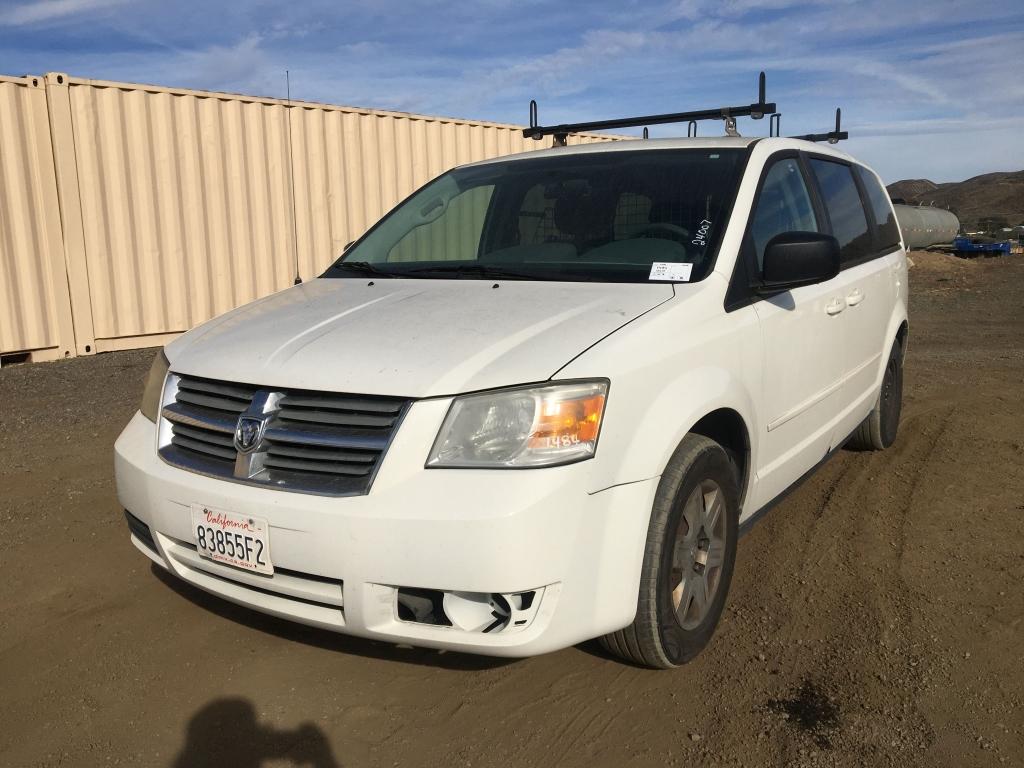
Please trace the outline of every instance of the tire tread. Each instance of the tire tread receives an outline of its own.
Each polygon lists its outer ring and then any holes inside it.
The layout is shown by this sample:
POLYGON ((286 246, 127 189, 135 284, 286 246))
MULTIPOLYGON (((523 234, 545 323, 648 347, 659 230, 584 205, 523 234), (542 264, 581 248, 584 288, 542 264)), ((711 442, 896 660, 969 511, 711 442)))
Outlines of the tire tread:
POLYGON ((708 451, 718 451, 729 461, 723 449, 714 441, 701 435, 691 434, 677 448, 661 478, 648 530, 644 556, 644 565, 640 583, 637 612, 633 622, 629 626, 599 638, 600 645, 609 653, 641 666, 664 669, 679 665, 670 660, 662 644, 658 626, 657 568, 650 565, 659 562, 665 541, 668 516, 675 490, 680 486, 689 468, 700 455, 708 451))
MULTIPOLYGON (((881 418, 882 414, 881 399, 881 387, 873 409, 849 438, 845 447, 855 451, 878 451, 883 450, 887 447, 883 433, 881 418)), ((902 348, 898 338, 893 344, 887 362, 894 357, 902 367, 902 348)))

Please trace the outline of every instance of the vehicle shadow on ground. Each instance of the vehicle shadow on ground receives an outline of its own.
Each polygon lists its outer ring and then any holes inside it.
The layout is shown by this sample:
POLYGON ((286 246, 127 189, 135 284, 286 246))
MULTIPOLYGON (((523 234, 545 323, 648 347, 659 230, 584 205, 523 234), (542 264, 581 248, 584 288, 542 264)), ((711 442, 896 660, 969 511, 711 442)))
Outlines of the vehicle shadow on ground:
POLYGON ((267 615, 235 604, 193 586, 153 564, 150 570, 162 583, 187 600, 205 610, 250 628, 284 639, 327 650, 376 659, 460 671, 477 671, 496 668, 515 663, 517 659, 497 658, 419 648, 407 648, 385 643, 353 637, 315 628, 267 615))
POLYGON ((242 698, 220 698, 212 701, 196 712, 188 723, 185 743, 172 764, 173 768, 261 768, 267 760, 286 761, 291 765, 307 768, 340 768, 324 733, 312 723, 305 723, 292 730, 279 730, 257 721, 255 709, 250 701, 242 698))

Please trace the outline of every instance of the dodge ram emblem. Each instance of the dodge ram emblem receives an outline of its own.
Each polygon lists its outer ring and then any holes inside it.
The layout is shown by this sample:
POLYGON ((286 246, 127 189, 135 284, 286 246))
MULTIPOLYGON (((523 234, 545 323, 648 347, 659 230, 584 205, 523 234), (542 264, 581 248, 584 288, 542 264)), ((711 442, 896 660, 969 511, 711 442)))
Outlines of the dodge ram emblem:
POLYGON ((238 451, 242 453, 247 453, 253 450, 260 442, 266 422, 264 418, 245 416, 241 416, 237 423, 234 438, 234 444, 238 451))

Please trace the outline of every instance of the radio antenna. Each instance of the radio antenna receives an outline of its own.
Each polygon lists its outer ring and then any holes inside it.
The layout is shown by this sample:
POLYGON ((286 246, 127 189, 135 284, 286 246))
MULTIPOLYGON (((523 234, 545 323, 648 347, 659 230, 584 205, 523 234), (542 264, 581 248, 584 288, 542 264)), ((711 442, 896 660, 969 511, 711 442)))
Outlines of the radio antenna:
POLYGON ((299 269, 299 260, 297 240, 297 214, 295 190, 294 157, 291 123, 291 114, 292 106, 290 96, 290 72, 286 69, 286 125, 289 159, 289 172, 290 192, 292 212, 293 248, 295 275, 293 284, 297 285, 302 282, 299 269))

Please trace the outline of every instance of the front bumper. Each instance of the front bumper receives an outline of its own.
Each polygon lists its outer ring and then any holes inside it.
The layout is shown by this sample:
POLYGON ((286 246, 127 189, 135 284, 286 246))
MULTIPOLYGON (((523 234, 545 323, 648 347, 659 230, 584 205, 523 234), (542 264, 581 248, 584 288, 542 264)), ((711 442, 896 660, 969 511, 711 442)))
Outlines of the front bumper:
POLYGON ((423 403, 413 409, 391 447, 369 495, 333 498, 266 489, 198 475, 166 464, 156 455, 156 426, 137 412, 114 446, 118 497, 127 511, 150 528, 152 545, 133 531, 132 542, 159 565, 201 589, 259 611, 327 629, 378 640, 501 656, 527 656, 559 649, 627 626, 634 618, 645 539, 657 478, 587 493, 594 480, 589 462, 544 470, 423 470, 422 436, 435 434, 445 405, 423 403), (539 602, 528 625, 490 634, 400 620, 396 604, 398 587, 463 592, 504 594, 536 590, 539 602), (190 505, 196 503, 268 519, 276 574, 269 578, 200 559, 192 546, 190 505))

